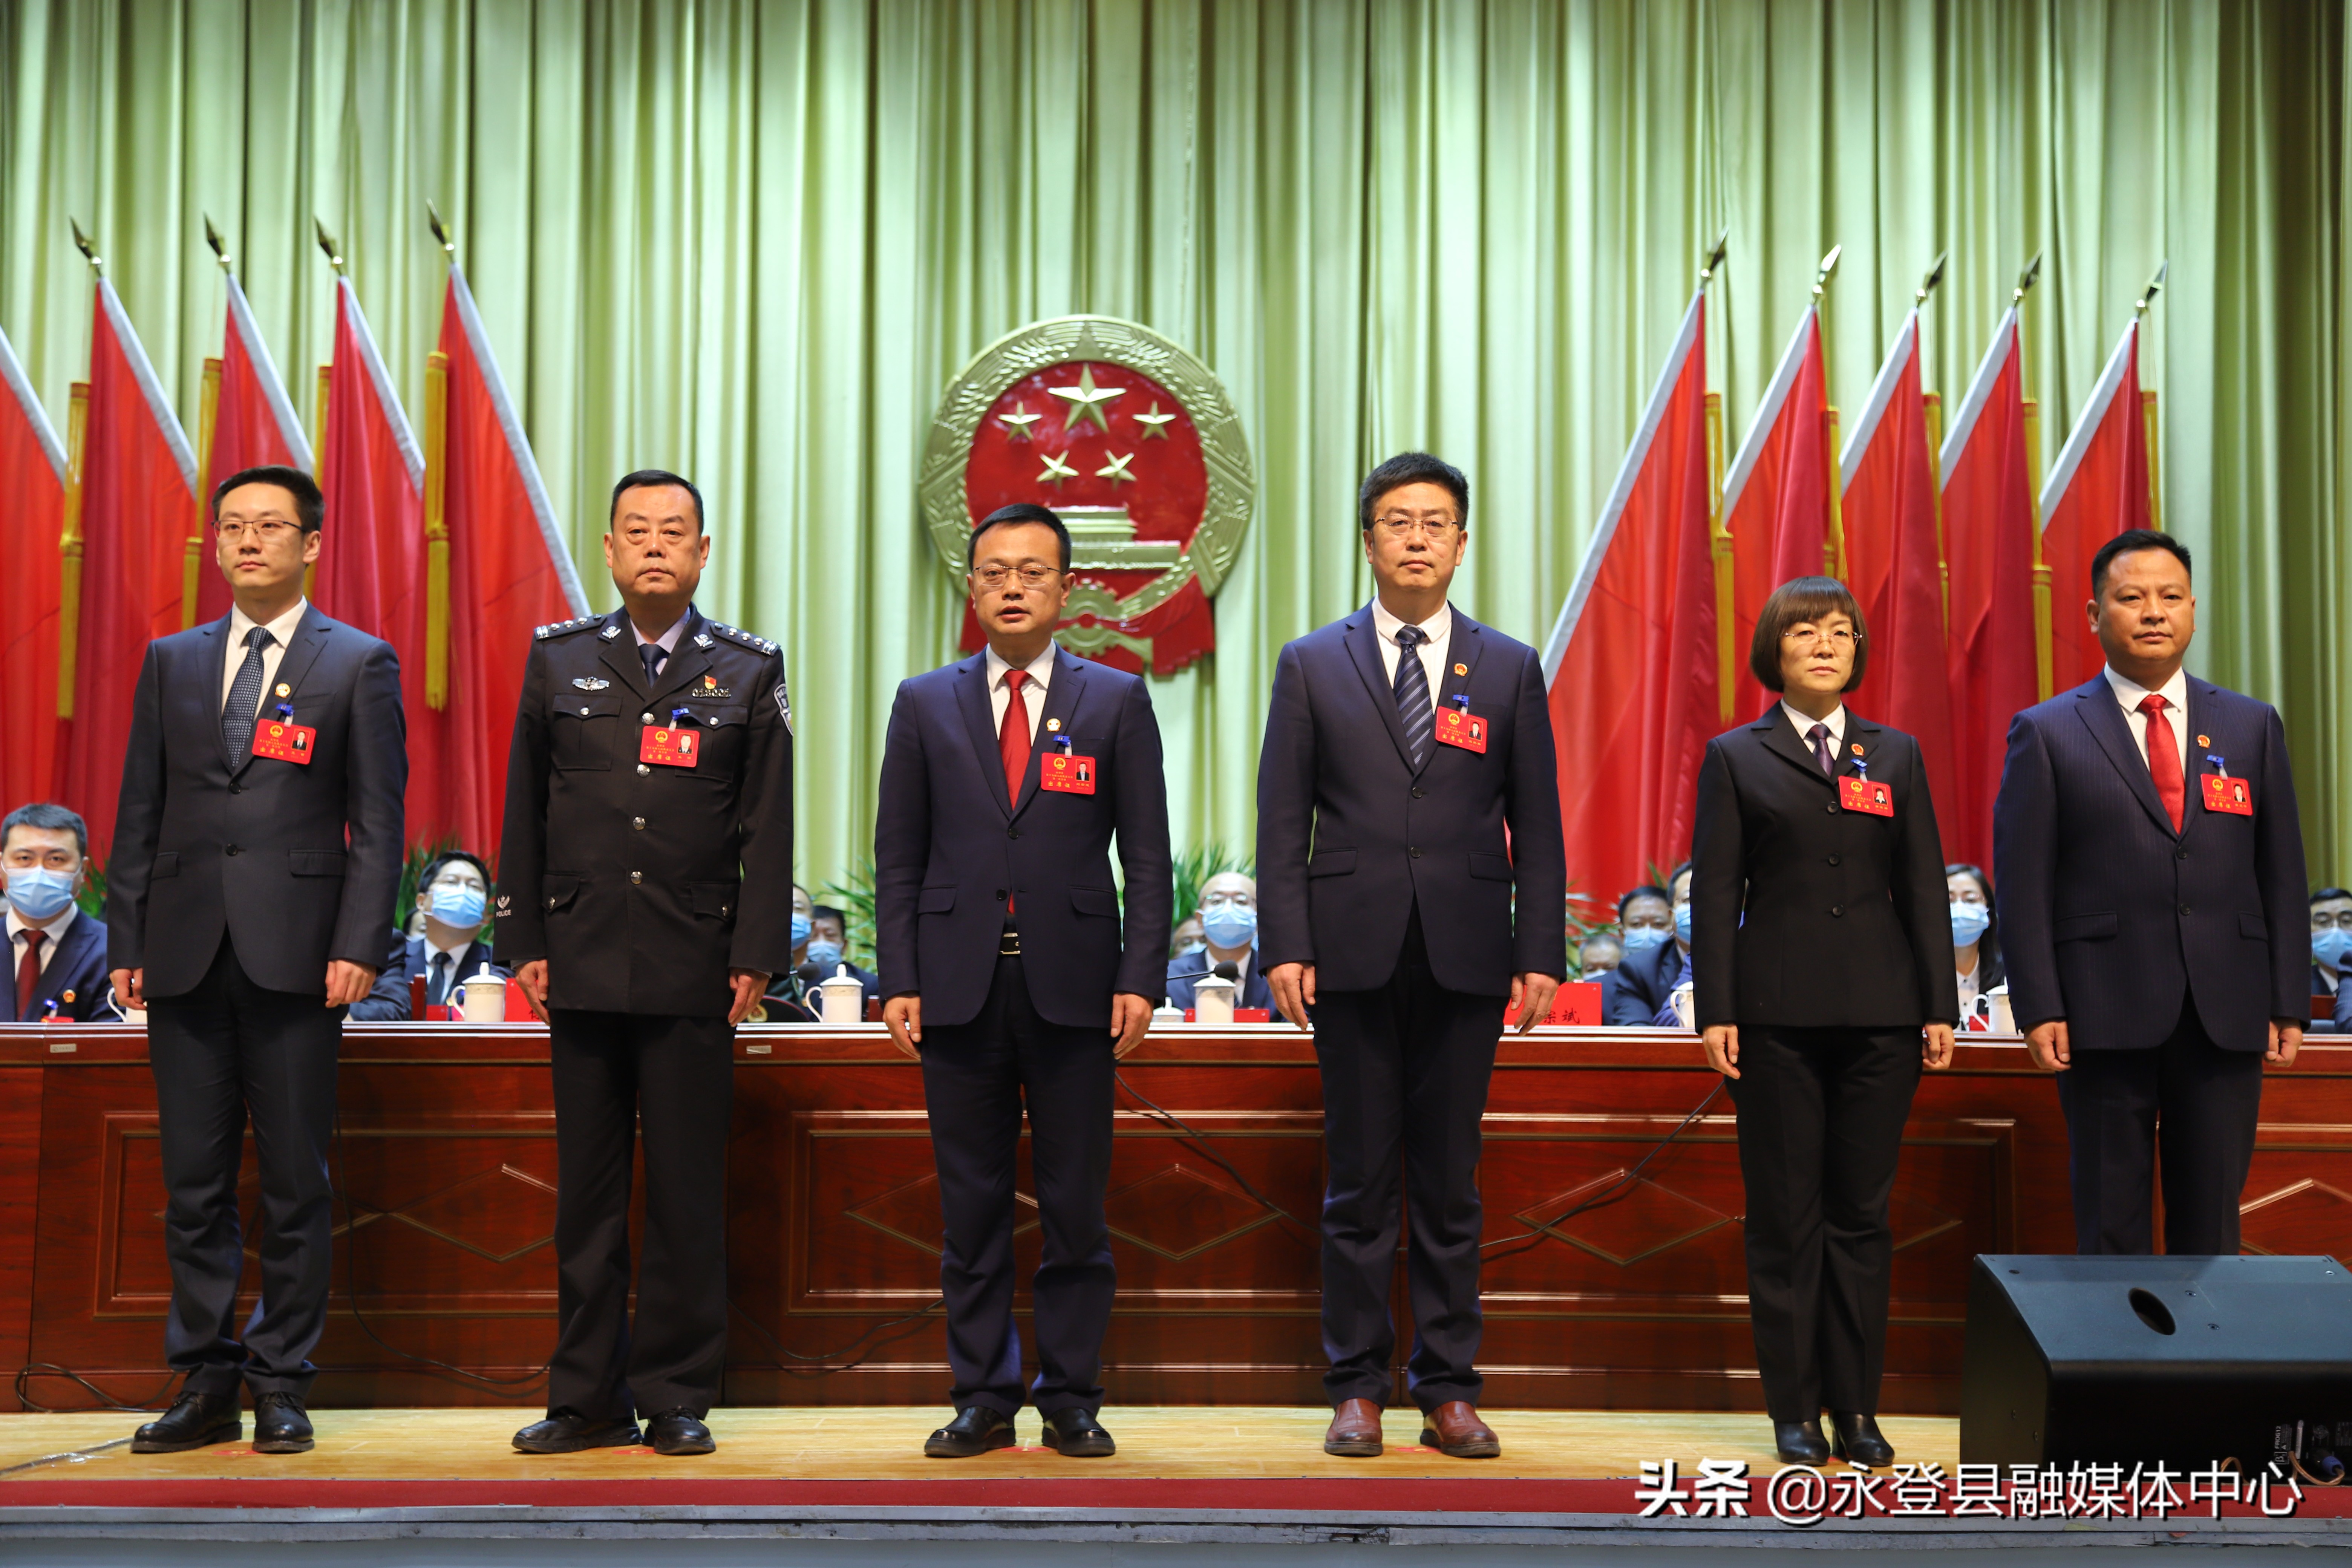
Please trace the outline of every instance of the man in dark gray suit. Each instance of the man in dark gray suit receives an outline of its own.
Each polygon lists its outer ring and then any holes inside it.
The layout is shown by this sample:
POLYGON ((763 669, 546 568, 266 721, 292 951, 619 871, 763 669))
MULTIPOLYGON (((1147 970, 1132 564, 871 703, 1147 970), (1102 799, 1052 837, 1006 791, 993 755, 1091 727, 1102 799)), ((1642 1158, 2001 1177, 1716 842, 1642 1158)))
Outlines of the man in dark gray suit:
POLYGON ((292 1454, 313 1447, 305 1403, 328 1296, 331 1219, 328 1162, 341 1019, 373 985, 402 868, 406 755, 397 661, 388 644, 322 616, 303 596, 304 571, 320 553, 324 500, 310 475, 272 466, 232 474, 212 496, 217 561, 236 600, 228 617, 151 643, 136 688, 108 881, 108 944, 121 1005, 148 1010, 150 1063, 156 1083, 173 1295, 165 1334, 168 1364, 187 1378, 171 1412, 138 1430, 134 1452, 173 1452, 240 1438, 239 1382, 255 1393, 257 1452, 292 1454), (243 1256, 236 1194, 243 1131, 249 1117, 256 1135, 264 1217, 260 1300, 239 1341, 233 1318, 243 1256))

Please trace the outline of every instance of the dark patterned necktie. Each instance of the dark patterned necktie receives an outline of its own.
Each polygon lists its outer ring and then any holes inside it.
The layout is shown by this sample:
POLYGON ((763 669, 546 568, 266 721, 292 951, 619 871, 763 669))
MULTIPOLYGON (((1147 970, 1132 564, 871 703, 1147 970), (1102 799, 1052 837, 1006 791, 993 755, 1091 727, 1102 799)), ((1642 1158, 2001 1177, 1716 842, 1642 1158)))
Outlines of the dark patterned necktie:
POLYGON ((657 643, 639 644, 638 651, 646 670, 649 688, 657 680, 660 670, 667 657, 667 651, 657 643))
POLYGON ((1392 690, 1414 770, 1423 767, 1433 742, 1433 713, 1425 668, 1416 651, 1419 645, 1430 639, 1419 627, 1402 626, 1394 637, 1400 651, 1392 690))
POLYGON ((275 641, 268 630, 256 626, 245 637, 248 652, 236 677, 222 713, 222 733, 232 761, 241 763, 248 754, 264 682, 264 650, 275 641))
POLYGON ((1834 776, 1835 767, 1834 753, 1830 742, 1830 732, 1826 725, 1817 721, 1807 733, 1811 743, 1816 760, 1825 775, 1834 776))

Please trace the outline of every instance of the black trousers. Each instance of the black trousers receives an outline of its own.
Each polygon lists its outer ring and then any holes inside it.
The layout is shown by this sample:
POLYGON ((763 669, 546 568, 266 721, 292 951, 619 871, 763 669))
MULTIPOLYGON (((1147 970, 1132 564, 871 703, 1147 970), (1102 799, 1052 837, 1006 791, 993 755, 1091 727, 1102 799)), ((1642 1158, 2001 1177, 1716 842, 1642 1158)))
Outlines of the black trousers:
POLYGON ((559 1184, 555 1234, 558 1267, 559 1342, 551 1365, 548 1404, 596 1420, 621 1420, 682 1408, 702 1416, 719 1397, 726 1339, 725 1176, 731 1108, 733 1030, 724 1017, 689 1017, 551 1009, 552 1080, 558 1144, 559 1184), (646 1186, 644 1236, 634 1333, 628 1313, 632 1157, 641 1127, 646 1186))
POLYGON ((2171 1037, 2155 1049, 2074 1051, 2069 1069, 2057 1075, 2057 1087, 2069 1131, 2071 1181, 2079 1254, 2147 1254, 2153 1251, 2152 1197, 2156 1151, 2161 1146, 2166 1251, 2177 1255, 2236 1255, 2240 1250, 2240 1202, 2253 1152, 2263 1075, 2261 1052, 2222 1050, 2208 1038, 2192 1005, 2187 1004, 2171 1037))
POLYGON ((953 1405, 959 1411, 976 1405, 1012 1416, 1024 1404, 1021 1342, 1012 1310, 1014 1287, 1015 1165, 1025 1102, 1043 1254, 1033 1284, 1033 1330, 1039 1369, 1028 1394, 1042 1415, 1101 1407, 1101 1346, 1113 1302, 1116 1279, 1104 1205, 1112 1147, 1114 1042, 1106 1029, 1058 1026, 1037 1016, 1018 956, 1000 957, 982 1010, 966 1025, 926 1026, 919 1054, 945 1226, 941 1268, 953 1405))
POLYGON ((1409 1279, 1415 1340, 1407 1363, 1408 1389, 1424 1413, 1451 1401, 1478 1401, 1484 1383, 1475 1365, 1483 1329, 1478 1283, 1483 1211, 1477 1179, 1483 1119, 1506 1001, 1444 989, 1432 974, 1417 907, 1389 984, 1369 992, 1321 992, 1313 1013, 1314 1037, 1323 1092, 1328 1178, 1322 1215, 1322 1317, 1327 1395, 1335 1405, 1355 1398, 1389 1403, 1395 1331, 1389 1301, 1401 1219, 1400 1184, 1410 1214, 1409 1279))
POLYGON ((1739 1030, 1739 1079, 1730 1081, 1746 1195, 1745 1238, 1753 1332, 1769 1413, 1775 1421, 1813 1420, 1823 1409, 1875 1415, 1885 1362, 1893 1249, 1889 1206, 1905 1125, 1922 1069, 1920 1029, 1778 1028, 1750 1026, 1739 1030))
POLYGON ((167 1196, 165 1237, 173 1290, 165 1331, 167 1364, 185 1375, 189 1392, 234 1394, 241 1379, 256 1392, 306 1395, 316 1371, 307 1359, 323 1330, 330 1286, 332 1203, 329 1164, 343 1009, 325 1007, 322 995, 267 991, 247 976, 226 933, 211 967, 194 991, 149 1000, 149 1058, 158 1096, 160 1150, 167 1196), (249 1117, 255 1142, 261 1198, 260 1298, 239 1342, 233 1318, 244 1257, 237 1194, 243 1139, 249 1117))

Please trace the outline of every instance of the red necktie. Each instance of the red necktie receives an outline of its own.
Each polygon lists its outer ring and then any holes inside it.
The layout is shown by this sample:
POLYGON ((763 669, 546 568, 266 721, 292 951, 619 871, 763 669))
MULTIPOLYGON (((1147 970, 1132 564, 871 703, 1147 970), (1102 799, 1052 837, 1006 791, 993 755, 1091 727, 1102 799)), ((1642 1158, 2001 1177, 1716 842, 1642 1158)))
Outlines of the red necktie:
POLYGON ((1004 677, 1009 698, 998 741, 1010 801, 1017 805, 1032 748, 1027 711, 1021 688, 1029 678, 1024 670, 1010 670, 1004 677))
POLYGON ((2159 695, 2150 694, 2137 706, 2146 717, 2147 761, 2154 785, 2168 814, 2177 834, 2181 830, 2184 822, 2185 789, 2180 760, 2169 724, 2163 714, 2168 701, 2159 695))
POLYGON ((39 949, 47 935, 43 931, 28 928, 24 932, 26 950, 19 967, 16 983, 16 1017, 20 1020, 27 1019, 41 976, 39 949))

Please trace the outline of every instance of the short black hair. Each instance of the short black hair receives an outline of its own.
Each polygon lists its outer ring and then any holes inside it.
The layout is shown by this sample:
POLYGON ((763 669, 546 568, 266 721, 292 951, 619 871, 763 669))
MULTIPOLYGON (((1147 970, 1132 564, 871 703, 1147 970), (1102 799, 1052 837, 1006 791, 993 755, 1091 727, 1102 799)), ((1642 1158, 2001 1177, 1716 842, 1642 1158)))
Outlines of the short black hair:
POLYGON ((2095 600, 2100 597, 2111 563, 2119 555, 2147 549, 2160 549, 2169 552, 2179 561, 2185 572, 2193 574, 2193 563, 2189 548, 2168 533, 2148 529, 2131 529, 2124 531, 2102 544, 2093 558, 2091 572, 2091 595, 2095 600))
POLYGON ((1653 897, 1666 904, 1670 911, 1672 907, 1671 894, 1666 889, 1653 885, 1642 885, 1629 889, 1622 894, 1617 903, 1616 911, 1618 921, 1622 924, 1627 906, 1635 899, 1644 897, 1653 897))
POLYGON ((691 481, 680 475, 667 470, 647 468, 634 471, 622 477, 614 485, 608 511, 608 531, 617 516, 618 502, 624 491, 635 488, 677 487, 685 489, 693 500, 698 535, 705 531, 703 502, 698 489, 691 481))
POLYGON ((1666 884, 1670 891, 1674 883, 1694 868, 1694 861, 1686 859, 1676 866, 1667 874, 1666 884))
POLYGON ((967 569, 971 571, 976 562, 977 544, 981 536, 992 527, 1018 524, 1041 524, 1052 530, 1058 541, 1061 570, 1066 573, 1071 566, 1073 545, 1067 527, 1055 512, 1044 506, 1032 503, 1013 503, 998 509, 982 519, 973 527, 967 542, 967 569))
POLYGON ((43 830, 70 829, 75 835, 79 853, 86 860, 89 852, 87 826, 83 818, 72 810, 58 804, 40 802, 18 806, 0 819, 0 849, 5 849, 8 833, 19 826, 43 830))
POLYGON ((416 888, 419 894, 428 890, 441 871, 453 862, 465 862, 474 867, 483 879, 486 889, 495 887, 495 881, 486 862, 477 855, 465 850, 450 850, 436 856, 423 868, 417 879, 416 888))
POLYGON ((1409 451, 1393 456, 1374 468, 1365 479, 1360 491, 1360 527, 1368 532, 1373 525, 1373 510, 1379 500, 1394 489, 1417 482, 1435 483, 1449 490, 1454 501, 1459 523, 1466 531, 1469 506, 1469 485, 1464 471, 1431 454, 1420 451, 1409 451))
MULTIPOLYGON (((2321 901, 2332 900, 2352 900, 2352 891, 2339 887, 2324 887, 2314 890, 2308 902, 2315 905, 2321 901)), ((5 842, 5 838, 0 838, 0 842, 5 842)))
POLYGON ((211 520, 217 524, 221 501, 226 493, 244 485, 259 483, 277 486, 289 491, 294 499, 298 521, 304 533, 320 531, 323 525, 325 508, 323 494, 314 477, 296 468, 280 465, 261 465, 238 470, 224 479, 214 489, 210 502, 211 520))
POLYGON ((845 933, 847 921, 844 910, 837 907, 813 903, 811 913, 812 921, 830 918, 842 925, 845 933))
POLYGON ((1861 686, 1867 666, 1868 637, 1862 609, 1846 584, 1823 575, 1794 578, 1774 589, 1759 614, 1751 641, 1748 664, 1752 674, 1767 690, 1780 694, 1786 689, 1780 668, 1780 645, 1785 633, 1799 624, 1816 623, 1832 613, 1843 613, 1853 624, 1854 642, 1853 667, 1843 690, 1853 690, 1861 686))

